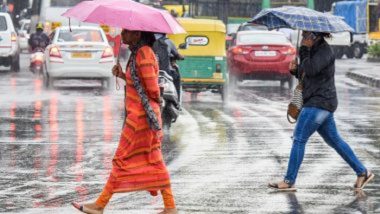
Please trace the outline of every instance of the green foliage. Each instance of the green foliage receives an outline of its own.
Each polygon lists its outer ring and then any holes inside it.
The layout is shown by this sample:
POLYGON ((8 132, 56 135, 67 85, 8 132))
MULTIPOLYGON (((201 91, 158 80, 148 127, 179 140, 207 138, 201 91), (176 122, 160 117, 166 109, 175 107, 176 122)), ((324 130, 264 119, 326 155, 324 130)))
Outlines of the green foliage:
POLYGON ((368 54, 372 57, 380 57, 380 43, 375 43, 377 44, 374 44, 368 47, 368 54))

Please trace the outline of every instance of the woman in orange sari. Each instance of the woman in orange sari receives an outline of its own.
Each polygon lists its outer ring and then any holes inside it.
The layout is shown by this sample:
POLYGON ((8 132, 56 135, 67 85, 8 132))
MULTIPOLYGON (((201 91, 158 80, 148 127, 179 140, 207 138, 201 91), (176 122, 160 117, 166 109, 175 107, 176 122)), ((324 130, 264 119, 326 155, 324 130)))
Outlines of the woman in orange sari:
POLYGON ((112 162, 112 170, 108 180, 102 192, 96 202, 82 205, 73 202, 73 206, 84 213, 95 214, 102 214, 113 193, 124 192, 140 191, 144 190, 149 191, 151 195, 156 195, 159 190, 163 197, 165 209, 162 213, 177 213, 173 195, 171 189, 169 174, 163 159, 161 151, 161 141, 162 137, 160 107, 160 90, 158 84, 158 64, 154 53, 151 47, 155 39, 153 33, 145 32, 123 30, 121 34, 122 40, 124 44, 128 44, 132 52, 130 60, 128 64, 126 74, 123 73, 120 65, 115 65, 112 71, 114 75, 126 81, 126 89, 125 102, 127 115, 124 124, 118 147, 112 162))

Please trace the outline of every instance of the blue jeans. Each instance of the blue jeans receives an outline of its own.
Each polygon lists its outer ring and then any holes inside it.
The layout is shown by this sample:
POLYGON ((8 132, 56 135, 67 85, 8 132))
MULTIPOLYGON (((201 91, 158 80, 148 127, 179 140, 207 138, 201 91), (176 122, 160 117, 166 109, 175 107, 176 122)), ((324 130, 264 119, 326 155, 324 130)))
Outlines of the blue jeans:
POLYGON ((312 134, 316 131, 321 135, 328 145, 335 149, 338 154, 345 160, 356 173, 358 175, 365 173, 366 169, 356 156, 348 144, 342 139, 338 133, 334 119, 333 113, 319 108, 311 107, 304 107, 300 113, 293 137, 293 144, 288 165, 288 169, 284 181, 290 184, 294 184, 296 180, 299 169, 303 160, 306 143, 312 134))

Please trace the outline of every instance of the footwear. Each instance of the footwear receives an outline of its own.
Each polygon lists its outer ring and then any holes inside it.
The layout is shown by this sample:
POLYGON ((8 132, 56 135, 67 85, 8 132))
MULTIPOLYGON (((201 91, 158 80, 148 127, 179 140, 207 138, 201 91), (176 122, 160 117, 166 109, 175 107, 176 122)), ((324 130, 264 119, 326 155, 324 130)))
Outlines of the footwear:
POLYGON ((375 176, 372 172, 370 172, 366 171, 366 172, 359 176, 358 175, 357 181, 354 185, 354 189, 356 190, 360 190, 364 188, 375 176), (360 182, 358 182, 359 179, 363 179, 364 177, 364 179, 361 184, 360 186, 360 182))
POLYGON ((153 195, 154 197, 158 195, 158 192, 156 191, 148 191, 152 197, 153 195))
POLYGON ((103 210, 98 210, 87 208, 85 205, 81 205, 75 202, 72 202, 72 206, 73 206, 80 211, 84 213, 91 214, 103 214, 103 210))
POLYGON ((179 211, 175 208, 172 208, 168 209, 170 208, 166 208, 161 212, 157 214, 177 214, 178 212, 179 211))
POLYGON ((279 183, 269 183, 268 186, 270 188, 278 190, 276 191, 286 192, 297 191, 297 190, 294 185, 289 184, 288 183, 286 187, 279 187, 279 183))

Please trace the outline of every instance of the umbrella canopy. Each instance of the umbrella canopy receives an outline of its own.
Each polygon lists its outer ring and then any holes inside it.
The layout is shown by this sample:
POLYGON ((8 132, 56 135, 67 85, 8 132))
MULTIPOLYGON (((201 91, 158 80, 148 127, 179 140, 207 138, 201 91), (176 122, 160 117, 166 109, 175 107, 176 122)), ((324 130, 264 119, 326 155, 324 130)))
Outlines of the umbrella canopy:
POLYGON ((332 33, 348 31, 353 32, 354 30, 340 17, 325 13, 323 13, 310 9, 302 7, 295 7, 287 6, 285 7, 266 9, 263 10, 253 18, 250 22, 267 26, 269 29, 288 28, 316 32, 328 32, 332 33))
POLYGON ((83 1, 72 8, 68 9, 63 15, 63 16, 76 19, 80 21, 85 22, 107 25, 114 27, 124 28, 125 29, 139 31, 145 31, 170 34, 187 33, 182 27, 167 11, 154 8, 131 0, 95 0, 93 1, 83 1))

